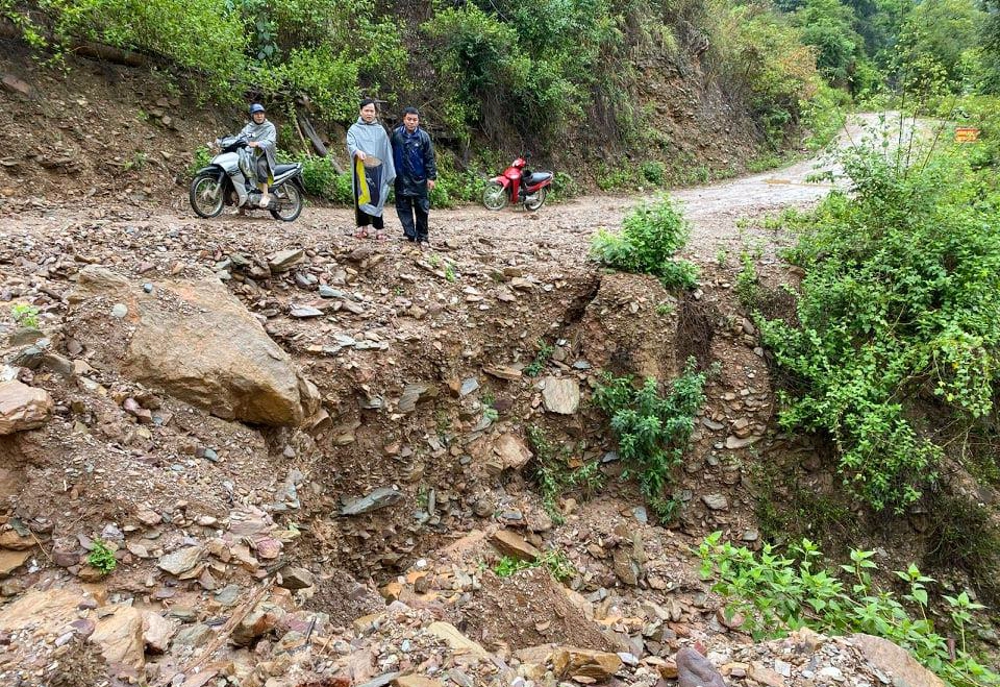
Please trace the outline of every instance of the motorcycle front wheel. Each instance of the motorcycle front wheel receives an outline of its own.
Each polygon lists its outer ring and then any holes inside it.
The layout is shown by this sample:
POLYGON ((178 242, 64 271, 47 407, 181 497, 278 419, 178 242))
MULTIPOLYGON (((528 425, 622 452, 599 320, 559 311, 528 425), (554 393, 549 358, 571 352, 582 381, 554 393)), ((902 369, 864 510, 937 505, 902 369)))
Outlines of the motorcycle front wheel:
POLYGON ((293 183, 289 182, 278 189, 274 190, 277 207, 270 210, 271 215, 276 219, 287 222, 291 222, 298 218, 302 211, 303 207, 303 199, 299 188, 293 183))
POLYGON ((542 207, 546 199, 547 193, 547 187, 542 187, 537 191, 527 196, 524 201, 524 206, 527 211, 536 211, 542 207))
POLYGON ((483 203, 486 208, 492 211, 498 211, 505 207, 508 201, 507 192, 505 188, 501 183, 494 181, 489 181, 483 193, 483 203))
POLYGON ((191 184, 189 198, 192 208, 199 217, 206 218, 212 218, 217 216, 222 212, 224 205, 224 190, 216 176, 203 175, 195 177, 191 184))

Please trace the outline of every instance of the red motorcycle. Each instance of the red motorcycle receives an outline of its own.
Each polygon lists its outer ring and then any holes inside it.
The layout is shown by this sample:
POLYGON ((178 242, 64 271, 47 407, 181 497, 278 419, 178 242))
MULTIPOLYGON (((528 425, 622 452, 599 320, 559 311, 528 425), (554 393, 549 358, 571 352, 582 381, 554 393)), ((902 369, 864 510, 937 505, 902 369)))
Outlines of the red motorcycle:
POLYGON ((483 194, 483 204, 488 210, 497 211, 505 207, 508 202, 522 203, 526 211, 536 211, 544 204, 548 190, 552 183, 553 172, 531 172, 527 167, 527 161, 530 157, 530 152, 519 157, 499 176, 495 177, 488 182, 483 194))

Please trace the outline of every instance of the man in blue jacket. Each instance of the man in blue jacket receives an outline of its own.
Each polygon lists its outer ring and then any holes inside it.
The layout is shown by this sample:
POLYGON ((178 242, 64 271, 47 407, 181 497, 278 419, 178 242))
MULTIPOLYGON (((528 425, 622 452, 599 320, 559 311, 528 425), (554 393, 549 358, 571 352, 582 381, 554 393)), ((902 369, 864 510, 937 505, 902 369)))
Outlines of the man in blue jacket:
POLYGON ((419 114, 416 108, 408 107, 403 111, 403 124, 393 131, 391 141, 397 175, 395 181, 395 203, 397 212, 407 241, 426 244, 428 240, 429 191, 433 189, 436 182, 437 173, 434 150, 429 134, 419 126, 419 114))

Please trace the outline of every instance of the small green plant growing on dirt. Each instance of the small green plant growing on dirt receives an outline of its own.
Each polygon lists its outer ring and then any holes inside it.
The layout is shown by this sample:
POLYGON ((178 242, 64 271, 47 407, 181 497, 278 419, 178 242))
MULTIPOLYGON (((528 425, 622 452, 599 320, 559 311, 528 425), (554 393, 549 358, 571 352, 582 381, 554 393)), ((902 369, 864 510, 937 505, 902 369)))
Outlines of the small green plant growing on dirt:
POLYGON ((425 484, 421 484, 418 490, 416 501, 418 509, 422 511, 426 511, 429 501, 429 490, 425 484))
POLYGON ((754 260, 749 252, 743 251, 740 255, 741 270, 737 276, 734 290, 741 304, 751 312, 759 306, 761 295, 761 288, 759 282, 759 278, 754 260))
POLYGON ((554 347, 546 343, 542 338, 537 343, 537 351, 535 357, 530 364, 525 367, 524 374, 530 377, 537 377, 545 367, 554 352, 554 347))
POLYGON ((488 392, 482 397, 483 417, 487 419, 491 422, 496 422, 499 418, 499 412, 495 406, 496 402, 495 396, 492 393, 488 392))
POLYGON ((591 257, 607 267, 622 271, 656 276, 666 288, 693 288, 697 282, 698 270, 694 264, 686 260, 676 258, 676 254, 683 248, 689 235, 689 225, 667 196, 662 196, 654 202, 641 204, 631 211, 624 219, 621 232, 615 234, 602 229, 591 240, 591 257))
POLYGON ((448 282, 453 283, 457 282, 458 278, 456 272, 454 268, 450 263, 445 266, 445 278, 448 282))
POLYGON ((560 582, 565 582, 573 577, 577 571, 564 553, 560 551, 549 550, 533 561, 524 561, 504 554, 492 568, 497 576, 502 578, 512 576, 519 571, 541 567, 546 568, 552 577, 560 582))
POLYGON ((145 168, 148 161, 148 155, 144 152, 140 151, 136 151, 130 159, 125 162, 122 168, 125 172, 134 171, 140 171, 145 168))
POLYGON ((568 447, 562 451, 557 450, 541 428, 536 425, 530 425, 527 429, 528 439, 535 455, 534 462, 535 466, 534 475, 542 495, 543 506, 549 516, 555 524, 561 524, 565 521, 558 505, 559 498, 571 490, 578 490, 586 498, 597 492, 605 484, 605 476, 600 469, 600 463, 595 460, 574 468, 569 466, 568 455, 568 447))
POLYGON ((663 316, 667 316, 671 314, 675 311, 675 307, 674 303, 668 300, 666 300, 657 304, 655 311, 658 315, 663 316))
POLYGON ((491 422, 496 422, 499 418, 499 412, 496 407, 496 397, 490 392, 488 392, 483 395, 482 401, 483 409, 483 417, 487 419, 491 422))
POLYGON ((499 560, 493 567, 493 571, 497 576, 502 578, 509 577, 520 571, 534 567, 530 562, 518 559, 510 556, 504 555, 499 560))
POLYGON ((828 634, 860 632, 883 637, 907 649, 915 658, 952 685, 983 686, 1000 684, 1000 674, 977 661, 966 644, 967 627, 974 622, 974 613, 985 608, 972 601, 966 592, 941 598, 947 605, 952 627, 959 634, 960 644, 952 653, 946 631, 939 633, 930 619, 930 585, 936 582, 911 564, 906 570, 893 572, 907 587, 900 600, 890 591, 877 588, 872 579, 877 568, 874 551, 851 550, 849 563, 827 570, 821 550, 807 538, 790 547, 784 556, 768 543, 759 553, 721 541, 722 532, 714 532, 696 550, 702 562, 702 578, 715 580, 712 591, 722 596, 726 603, 726 615, 731 619, 739 612, 745 619, 743 627, 757 640, 782 636, 803 626, 828 634))
POLYGON ((726 267, 728 261, 728 257, 729 253, 727 249, 721 246, 716 253, 716 261, 719 267, 726 267))
POLYGON ((86 559, 89 565, 99 571, 104 575, 108 575, 116 569, 117 563, 114 551, 109 544, 99 538, 95 538, 92 543, 92 547, 86 559))
POLYGON ((696 360, 689 359, 682 375, 673 382, 669 390, 663 390, 655 378, 647 378, 639 389, 635 388, 632 377, 616 377, 606 374, 595 392, 595 405, 608 415, 612 432, 618 443, 618 452, 624 465, 623 478, 636 478, 653 511, 661 521, 668 521, 676 509, 676 504, 665 495, 666 488, 672 483, 672 471, 680 462, 695 424, 695 415, 704 402, 705 372, 696 372, 696 360))
POLYGON ((436 269, 442 264, 442 260, 440 255, 434 253, 429 257, 428 261, 431 266, 436 269))
POLYGON ((39 325, 38 314, 39 316, 39 310, 35 305, 19 303, 11 306, 11 314, 14 320, 20 327, 33 328, 37 329, 39 325))

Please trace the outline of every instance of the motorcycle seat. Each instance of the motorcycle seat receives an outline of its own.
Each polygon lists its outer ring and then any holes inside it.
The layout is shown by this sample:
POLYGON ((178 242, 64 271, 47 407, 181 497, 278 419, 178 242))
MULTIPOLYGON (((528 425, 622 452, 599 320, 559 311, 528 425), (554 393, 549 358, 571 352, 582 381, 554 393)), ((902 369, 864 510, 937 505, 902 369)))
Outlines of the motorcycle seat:
POLYGON ((538 172, 530 174, 525 183, 529 186, 534 186, 552 178, 553 174, 550 172, 538 172))
POLYGON ((296 162, 293 164, 278 164, 275 166, 274 173, 276 175, 280 175, 293 170, 299 166, 296 162))

